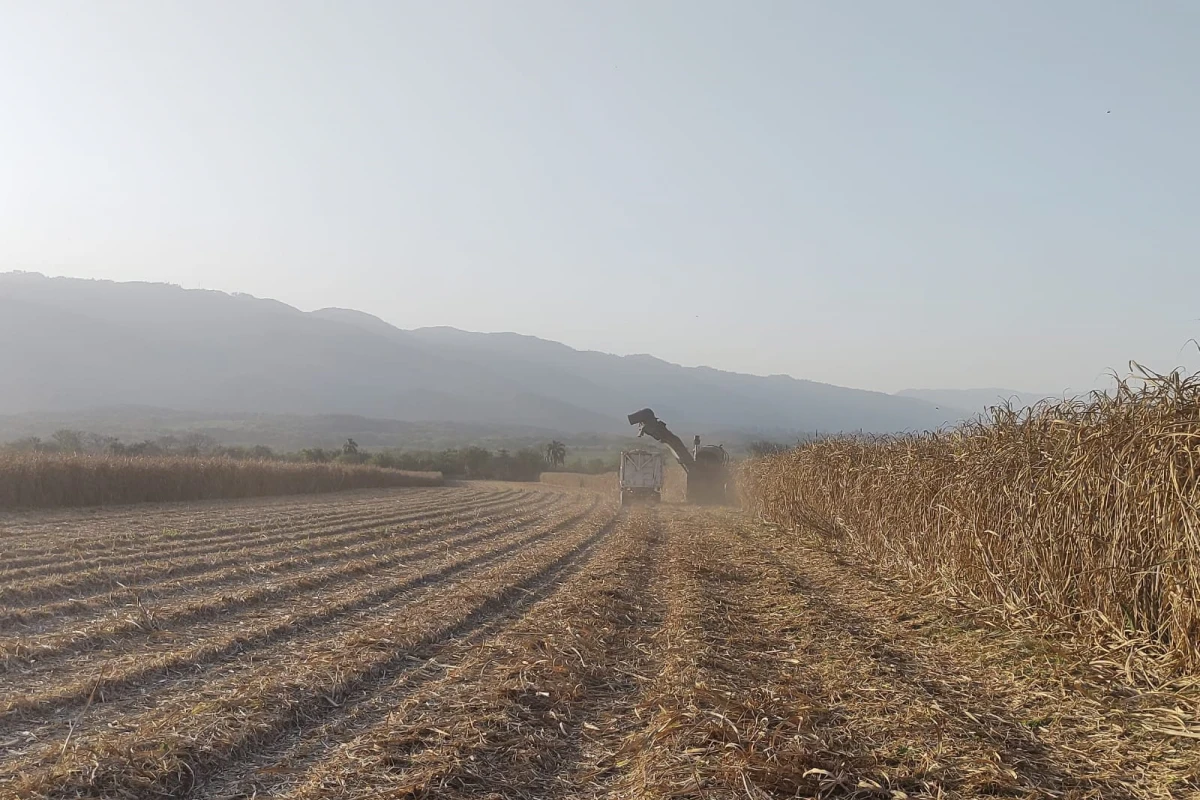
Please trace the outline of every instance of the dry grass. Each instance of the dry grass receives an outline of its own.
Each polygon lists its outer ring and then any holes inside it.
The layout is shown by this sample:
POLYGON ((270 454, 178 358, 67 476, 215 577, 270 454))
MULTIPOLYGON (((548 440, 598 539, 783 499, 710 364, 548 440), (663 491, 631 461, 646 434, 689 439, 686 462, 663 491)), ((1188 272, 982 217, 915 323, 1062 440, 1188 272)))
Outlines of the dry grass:
POLYGON ((330 755, 289 798, 363 797, 428 798, 586 796, 600 796, 615 769, 617 744, 624 729, 637 726, 632 707, 639 685, 640 671, 651 664, 649 635, 659 622, 651 593, 660 540, 648 527, 648 509, 639 509, 633 517, 624 516, 588 563, 485 642, 471 642, 439 676, 404 698, 372 726, 330 755))
MULTIPOLYGON (((581 473, 559 472, 547 472, 541 474, 540 481, 547 484, 571 488, 578 488, 616 495, 619 477, 616 472, 593 475, 581 473)), ((664 483, 662 491, 663 500, 670 502, 683 502, 686 495, 686 473, 674 460, 667 460, 664 466, 664 483)))
POLYGON ((598 474, 592 474, 565 472, 543 472, 540 477, 540 482, 551 485, 572 488, 579 488, 602 492, 611 492, 615 495, 618 483, 618 474, 614 472, 598 474))
POLYGON ((292 463, 185 457, 124 457, 83 455, 9 454, 0 455, 0 509, 66 507, 256 497, 275 495, 323 493, 351 489, 442 485, 441 473, 419 473, 357 465, 292 463))
POLYGON ((1095 677, 1084 663, 1052 655, 1038 638, 979 625, 855 566, 789 532, 757 526, 728 510, 664 509, 672 514, 665 583, 668 609, 656 652, 662 667, 641 705, 642 730, 629 738, 623 751, 633 760, 617 796, 665 798, 980 798, 1194 798, 1199 787, 1195 703, 1095 677))
POLYGON ((972 798, 981 796, 1164 799, 1200 791, 1196 706, 1156 692, 1131 693, 1121 681, 1091 681, 1079 662, 1048 651, 1035 638, 980 626, 851 565, 806 537, 755 524, 735 510, 666 505, 617 511, 615 499, 576 488, 473 484, 417 490, 2 515, 0 617, 11 622, 0 642, 0 800, 67 798, 436 798, 444 800, 623 798, 972 798))
MULTIPOLYGON (((359 569, 351 552, 343 563, 353 574, 332 564, 285 588, 272 574, 254 576, 241 601, 217 588, 171 599, 160 595, 118 601, 117 617, 93 608, 97 636, 84 641, 60 625, 43 626, 25 636, 30 659, 18 653, 2 661, 14 703, 0 706, 0 745, 13 746, 0 769, 0 797, 121 796, 179 796, 206 770, 216 775, 252 751, 279 741, 300 722, 336 715, 347 697, 431 658, 443 644, 536 597, 545 578, 570 565, 604 532, 608 506, 578 494, 527 492, 522 502, 478 515, 466 509, 449 523, 427 531, 422 524, 377 528, 393 545, 380 550, 371 569, 359 569), (198 669, 205 674, 201 682, 189 674, 198 669)), ((418 502, 453 503, 459 492, 418 502)))
POLYGON ((830 439, 745 465, 741 477, 744 500, 762 518, 791 528, 804 524, 842 542, 875 562, 970 602, 1078 635, 1100 634, 1155 657, 1150 660, 1178 674, 1200 665, 1200 376, 1144 374, 1137 382, 1122 382, 1115 394, 1040 406, 1019 413, 1003 407, 949 432, 891 437, 845 437, 830 439))

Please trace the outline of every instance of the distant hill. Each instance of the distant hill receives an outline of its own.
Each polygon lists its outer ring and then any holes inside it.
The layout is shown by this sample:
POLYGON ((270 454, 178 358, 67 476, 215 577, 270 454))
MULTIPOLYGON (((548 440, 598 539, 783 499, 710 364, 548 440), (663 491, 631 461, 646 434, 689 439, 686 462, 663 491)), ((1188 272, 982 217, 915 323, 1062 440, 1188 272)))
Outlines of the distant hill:
POLYGON ((1048 398, 1062 396, 1049 393, 1040 393, 998 388, 983 388, 979 389, 908 389, 898 392, 896 396, 923 400, 939 407, 943 410, 952 409, 960 410, 966 415, 974 415, 990 407, 1010 402, 1017 408, 1028 407, 1048 398))
POLYGON ((516 426, 566 432, 629 433, 625 415, 648 405, 685 435, 713 430, 884 431, 938 427, 957 418, 924 399, 851 389, 781 376, 760 377, 705 368, 687 368, 647 355, 621 356, 577 350, 555 342, 509 333, 471 333, 449 328, 401 329, 370 315, 342 308, 306 313, 277 301, 157 284, 48 278, 32 273, 0 273, 0 339, 10 345, 0 350, 0 414, 80 412, 90 409, 137 406, 219 414, 352 415, 383 420, 516 426))

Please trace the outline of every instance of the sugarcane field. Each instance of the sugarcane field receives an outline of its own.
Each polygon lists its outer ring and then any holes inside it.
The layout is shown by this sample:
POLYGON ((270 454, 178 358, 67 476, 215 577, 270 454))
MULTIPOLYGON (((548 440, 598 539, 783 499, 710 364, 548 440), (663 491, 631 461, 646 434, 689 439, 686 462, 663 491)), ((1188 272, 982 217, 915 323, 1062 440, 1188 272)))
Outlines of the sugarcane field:
POLYGON ((729 0, 386 0, 0 0, 0 800, 1200 800, 1200 2, 733 2, 729 0))
POLYGON ((356 490, 332 500, 305 497, 5 515, 2 519, 0 796, 13 798, 486 797, 1171 797, 1196 784, 1197 739, 1183 736, 1192 709, 1163 707, 1162 695, 1126 673, 1121 652, 1105 659, 927 598, 798 533, 761 522, 737 510, 666 503, 620 510, 614 493, 538 484, 356 490))

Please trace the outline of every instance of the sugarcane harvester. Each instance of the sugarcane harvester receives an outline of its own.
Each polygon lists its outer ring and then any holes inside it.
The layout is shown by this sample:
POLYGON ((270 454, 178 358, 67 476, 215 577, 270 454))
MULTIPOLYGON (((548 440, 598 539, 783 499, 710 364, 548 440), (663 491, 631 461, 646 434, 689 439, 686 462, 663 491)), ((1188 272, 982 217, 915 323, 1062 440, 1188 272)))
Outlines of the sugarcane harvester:
POLYGON ((729 502, 729 456, 721 445, 700 445, 700 436, 695 436, 693 448, 690 452, 681 439, 668 428, 665 423, 658 419, 649 407, 628 415, 629 424, 640 426, 639 436, 648 436, 666 445, 673 453, 686 474, 686 502, 698 504, 725 504, 729 502))

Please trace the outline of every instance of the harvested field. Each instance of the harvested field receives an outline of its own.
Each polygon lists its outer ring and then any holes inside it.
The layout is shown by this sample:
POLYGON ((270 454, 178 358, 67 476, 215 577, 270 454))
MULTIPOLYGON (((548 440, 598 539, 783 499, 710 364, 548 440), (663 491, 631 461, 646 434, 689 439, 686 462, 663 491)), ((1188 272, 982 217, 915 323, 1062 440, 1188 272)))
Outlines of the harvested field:
POLYGON ((1058 645, 956 617, 795 535, 751 522, 737 511, 665 505, 618 511, 611 495, 549 486, 470 484, 466 486, 373 490, 327 496, 0 515, 0 798, 404 798, 1185 797, 1200 793, 1200 721, 1187 684, 1157 694, 1058 645))

